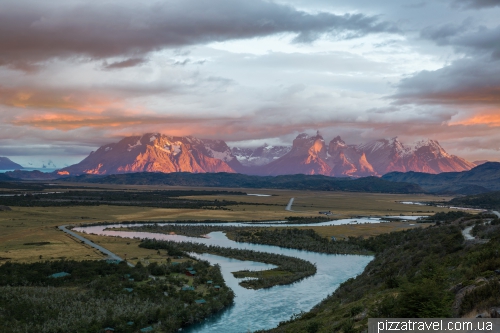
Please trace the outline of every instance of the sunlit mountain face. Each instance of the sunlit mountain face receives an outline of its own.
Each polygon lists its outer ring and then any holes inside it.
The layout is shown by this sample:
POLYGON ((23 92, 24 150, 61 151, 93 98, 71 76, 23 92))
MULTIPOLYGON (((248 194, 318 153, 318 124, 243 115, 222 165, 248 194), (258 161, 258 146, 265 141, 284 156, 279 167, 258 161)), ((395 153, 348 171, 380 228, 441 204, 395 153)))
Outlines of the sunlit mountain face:
MULTIPOLYGON (((137 169, 174 171, 179 170, 257 170, 264 175, 285 172, 289 166, 280 163, 293 157, 303 172, 336 175, 379 175, 391 170, 419 170, 430 173, 471 168, 467 161, 497 161, 500 140, 500 48, 499 1, 469 0, 419 1, 315 0, 248 1, 234 0, 107 1, 103 3, 74 0, 64 1, 4 0, 0 15, 0 155, 26 168, 65 168, 78 163, 101 146, 146 133, 162 133, 173 138, 204 138, 204 144, 181 143, 186 149, 178 153, 142 143, 141 159, 126 150, 127 163, 106 166, 114 172, 137 169), (225 161, 217 147, 213 157, 206 146, 207 140, 223 140, 230 148, 234 162, 225 161), (326 141, 306 139, 297 136, 318 131, 326 141), (418 148, 416 142, 429 137, 436 143, 427 141, 418 148), (307 155, 302 160, 302 144, 307 155)), ((84 170, 100 173, 105 166, 89 165, 84 170)))
POLYGON ((254 149, 234 147, 232 150, 223 140, 199 139, 191 136, 183 137, 168 136, 160 133, 149 133, 141 136, 133 136, 125 138, 118 142, 104 145, 77 164, 62 169, 55 172, 60 176, 90 174, 102 175, 141 172, 161 172, 165 173, 180 172, 202 173, 215 172, 241 173, 258 175, 315 174, 338 177, 351 177, 380 176, 393 171, 412 171, 434 173, 471 170, 476 165, 462 158, 449 154, 434 140, 420 141, 412 145, 405 145, 396 138, 378 140, 359 145, 348 145, 338 135, 327 144, 319 132, 315 137, 304 133, 296 137, 291 147, 282 147, 262 146, 254 149))

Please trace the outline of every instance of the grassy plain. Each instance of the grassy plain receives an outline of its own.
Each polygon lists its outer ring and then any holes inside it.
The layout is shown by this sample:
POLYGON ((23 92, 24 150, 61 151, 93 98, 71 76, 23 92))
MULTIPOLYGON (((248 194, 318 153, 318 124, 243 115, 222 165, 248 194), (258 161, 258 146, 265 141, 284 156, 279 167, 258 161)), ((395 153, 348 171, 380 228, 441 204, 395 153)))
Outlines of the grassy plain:
MULTIPOLYGON (((230 210, 180 209, 166 209, 146 207, 104 206, 42 207, 11 207, 12 211, 0 211, 0 263, 7 260, 25 262, 33 262, 42 259, 58 259, 63 257, 80 260, 102 258, 101 254, 58 230, 56 226, 64 224, 74 224, 106 221, 113 222, 136 220, 158 221, 163 220, 212 220, 235 221, 268 220, 281 220, 289 216, 319 216, 317 211, 330 210, 334 219, 361 215, 366 216, 405 215, 423 215, 441 211, 450 211, 446 208, 441 208, 400 204, 395 201, 428 201, 449 200, 450 198, 425 195, 403 195, 337 192, 328 192, 252 189, 221 189, 217 190, 233 190, 272 195, 268 197, 219 195, 217 200, 234 200, 243 203, 236 206, 229 206, 230 210), (291 212, 283 210, 292 196, 295 200, 291 212), (24 243, 51 242, 45 245, 24 245, 24 243), (252 205, 256 203, 264 203, 270 205, 252 205)), ((312 227, 323 236, 360 236, 374 235, 410 227, 407 223, 393 224, 325 227, 312 227)), ((143 258, 151 254, 149 250, 140 249, 129 240, 122 241, 113 239, 100 244, 118 254, 127 253, 128 258, 134 257, 143 258)), ((192 189, 183 187, 151 186, 130 186, 92 185, 106 190, 147 190, 192 189)), ((190 198, 201 200, 214 197, 195 196, 190 198)))

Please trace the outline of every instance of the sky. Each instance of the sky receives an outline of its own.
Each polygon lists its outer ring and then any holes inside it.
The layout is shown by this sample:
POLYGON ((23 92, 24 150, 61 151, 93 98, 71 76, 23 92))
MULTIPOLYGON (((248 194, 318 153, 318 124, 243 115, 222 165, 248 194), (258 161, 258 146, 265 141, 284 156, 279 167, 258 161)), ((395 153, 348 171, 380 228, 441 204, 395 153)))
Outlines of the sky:
POLYGON ((447 151, 470 160, 500 160, 500 0, 280 0, 234 0, 94 1, 56 0, 48 1, 2 0, 0 11, 0 154, 26 166, 40 167, 42 163, 62 167, 78 162, 101 145, 117 141, 126 136, 155 132, 166 134, 225 140, 230 146, 289 145, 299 133, 315 134, 318 129, 327 142, 339 134, 349 145, 397 136, 405 144, 428 138, 438 140, 447 151))

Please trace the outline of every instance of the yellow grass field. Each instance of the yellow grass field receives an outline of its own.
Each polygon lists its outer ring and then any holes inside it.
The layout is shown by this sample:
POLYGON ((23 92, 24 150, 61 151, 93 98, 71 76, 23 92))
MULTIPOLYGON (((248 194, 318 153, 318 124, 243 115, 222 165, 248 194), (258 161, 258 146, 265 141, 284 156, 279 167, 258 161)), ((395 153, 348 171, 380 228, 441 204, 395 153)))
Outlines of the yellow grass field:
MULTIPOLYGON (((15 261, 30 262, 42 259, 57 259, 62 258, 82 260, 102 258, 102 254, 77 241, 55 228, 57 225, 88 223, 105 221, 114 222, 137 220, 145 221, 178 220, 212 220, 235 221, 268 220, 282 220, 288 216, 319 216, 318 211, 328 210, 333 212, 332 218, 341 218, 361 215, 365 216, 406 215, 426 215, 441 211, 448 211, 450 209, 399 204, 395 201, 428 201, 447 200, 451 198, 422 195, 404 195, 336 192, 315 192, 311 191, 226 189, 229 190, 272 195, 267 197, 219 195, 216 199, 243 202, 236 206, 228 206, 229 210, 183 209, 167 209, 144 207, 105 206, 45 207, 12 207, 12 211, 0 211, 0 263, 8 260, 15 261), (292 212, 283 210, 291 197, 295 198, 292 212), (45 245, 24 245, 24 243, 51 242, 45 245), (265 203, 271 205, 251 205, 255 203, 265 203)), ((356 236, 369 236, 410 227, 408 224, 386 224, 370 225, 327 227, 314 227, 317 232, 326 237, 332 236, 343 237, 351 235, 356 236)), ((106 247, 113 251, 128 253, 128 257, 147 257, 146 250, 111 240, 106 242, 106 247)), ((99 186, 108 190, 133 190, 174 189, 173 187, 127 186, 99 186)), ((214 196, 198 197, 191 199, 209 199, 213 200, 214 196)), ((175 189, 191 189, 189 188, 175 187, 175 189)))

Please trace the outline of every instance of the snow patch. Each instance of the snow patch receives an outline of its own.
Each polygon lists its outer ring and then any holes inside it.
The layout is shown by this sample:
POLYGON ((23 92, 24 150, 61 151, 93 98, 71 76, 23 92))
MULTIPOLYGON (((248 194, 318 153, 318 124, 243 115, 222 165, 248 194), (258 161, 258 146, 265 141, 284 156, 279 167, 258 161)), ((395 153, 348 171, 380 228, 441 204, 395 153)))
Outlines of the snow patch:
POLYGON ((134 145, 130 145, 129 143, 128 148, 127 150, 130 151, 135 148, 142 145, 142 142, 141 144, 140 138, 134 145))
POLYGON ((209 146, 211 145, 206 144, 205 147, 211 157, 227 162, 228 162, 234 159, 234 157, 229 149, 226 149, 226 150, 222 152, 214 150, 209 146))
POLYGON ((178 154, 182 151, 181 147, 181 143, 179 142, 174 143, 176 144, 172 144, 171 149, 172 152, 174 156, 178 154))

